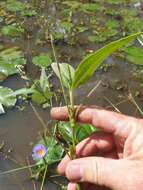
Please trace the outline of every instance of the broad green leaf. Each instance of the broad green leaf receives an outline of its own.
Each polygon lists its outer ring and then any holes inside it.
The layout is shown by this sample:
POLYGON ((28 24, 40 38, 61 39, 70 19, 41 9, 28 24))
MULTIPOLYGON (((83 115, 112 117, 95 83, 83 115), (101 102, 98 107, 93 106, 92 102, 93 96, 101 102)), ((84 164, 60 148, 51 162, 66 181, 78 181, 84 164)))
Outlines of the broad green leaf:
POLYGON ((51 92, 47 83, 47 81, 43 81, 42 85, 40 80, 36 80, 32 86, 31 88, 35 91, 32 93, 32 101, 40 105, 41 104, 49 103, 51 99, 53 97, 53 93, 52 90, 51 92))
POLYGON ((96 128, 91 125, 87 124, 82 124, 81 126, 80 124, 76 131, 76 137, 78 141, 79 142, 80 142, 84 139, 91 135, 93 133, 98 131, 96 128))
MULTIPOLYGON (((70 65, 66 63, 59 63, 60 69, 62 80, 63 83, 66 88, 71 88, 72 83, 74 76, 75 72, 74 68, 70 65)), ((52 65, 51 65, 53 70, 57 76, 59 79, 60 77, 60 72, 59 74, 58 64, 56 63, 52 63, 52 65)))
POLYGON ((34 93, 32 95, 32 101, 40 105, 41 104, 43 104, 49 101, 50 101, 51 97, 52 99, 53 93, 49 91, 44 92, 40 92, 35 89, 34 93))
MULTIPOLYGON (((76 135, 77 143, 78 143, 89 136, 90 135, 94 132, 98 131, 97 130, 96 128, 91 125, 87 124, 78 124, 77 122, 76 127, 76 135)), ((58 129, 63 138, 66 142, 72 143, 72 130, 70 126, 70 123, 68 122, 60 122, 59 125, 58 129)))
POLYGON ((143 48, 135 47, 132 46, 125 48, 124 51, 126 53, 125 56, 126 54, 126 58, 129 62, 139 65, 143 65, 143 48))
POLYGON ((127 44, 132 41, 143 33, 140 32, 129 36, 110 43, 88 56, 84 59, 83 60, 79 65, 76 70, 75 73, 74 79, 72 85, 72 89, 74 89, 78 87, 82 84, 83 84, 89 80, 94 73, 95 71, 102 62, 110 55, 115 51, 119 49, 123 46, 127 44))
POLYGON ((62 137, 66 142, 71 143, 72 141, 72 130, 70 126, 69 122, 60 122, 58 126, 58 130, 62 137))
POLYGON ((42 67, 46 68, 52 63, 51 59, 48 55, 44 54, 41 54, 41 55, 33 57, 32 62, 33 60, 33 64, 35 64, 35 65, 40 67, 41 69, 42 67))
POLYGON ((5 106, 6 107, 11 107, 15 105, 16 103, 16 97, 15 96, 11 96, 11 95, 13 92, 14 91, 9 88, 0 86, 0 104, 5 106))

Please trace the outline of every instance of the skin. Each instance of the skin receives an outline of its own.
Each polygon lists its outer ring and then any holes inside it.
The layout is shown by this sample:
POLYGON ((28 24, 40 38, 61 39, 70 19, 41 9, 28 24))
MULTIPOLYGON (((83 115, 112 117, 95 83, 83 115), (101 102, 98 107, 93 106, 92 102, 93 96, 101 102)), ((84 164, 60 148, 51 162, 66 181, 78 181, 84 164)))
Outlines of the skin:
MULTIPOLYGON (((94 108, 87 107, 83 107, 79 112, 77 118, 77 122, 84 123, 88 123, 93 125, 102 130, 103 131, 92 135, 77 145, 76 154, 77 152, 77 159, 71 161, 67 155, 61 162, 58 167, 58 171, 61 175, 65 175, 69 180, 68 190, 76 190, 76 183, 82 183, 82 188, 85 190, 101 190, 109 188, 115 190, 139 190, 143 189, 143 119, 136 118, 119 114, 115 112, 108 111, 94 108), (104 186, 108 188, 104 188, 104 186)), ((59 108, 53 108, 51 111, 51 115, 53 119, 60 120, 68 120, 68 115, 67 110, 64 106, 59 108)))

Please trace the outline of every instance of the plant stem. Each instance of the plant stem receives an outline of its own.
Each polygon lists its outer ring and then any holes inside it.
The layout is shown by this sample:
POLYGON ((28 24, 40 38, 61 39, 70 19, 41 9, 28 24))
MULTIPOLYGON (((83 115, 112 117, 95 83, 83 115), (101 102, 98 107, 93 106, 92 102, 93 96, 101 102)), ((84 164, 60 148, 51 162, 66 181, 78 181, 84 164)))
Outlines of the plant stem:
POLYGON ((20 168, 17 168, 12 170, 1 172, 0 175, 4 175, 14 173, 12 172, 16 172, 27 169, 34 167, 38 166, 36 165, 38 164, 32 164, 34 165, 24 166, 20 168))
POLYGON ((43 190, 44 182, 45 182, 46 174, 48 169, 48 165, 46 165, 43 178, 42 183, 40 189, 41 190, 43 190))
MULTIPOLYGON (((76 128, 76 121, 75 116, 76 110, 74 104, 74 93, 71 89, 69 92, 70 102, 71 106, 70 104, 70 113, 69 117, 70 123, 72 130, 72 147, 70 149, 70 156, 72 160, 75 159, 76 159, 76 140, 77 142, 76 137, 76 130, 75 132, 76 128)), ((81 190, 81 188, 80 184, 77 184, 76 190, 81 190)))
POLYGON ((60 77, 60 83, 63 95, 65 103, 66 103, 67 109, 68 107, 68 102, 65 91, 63 83, 63 78, 61 72, 60 65, 57 59, 55 50, 53 42, 53 38, 51 34, 50 36, 51 40, 51 44, 52 48, 55 61, 57 65, 60 77))
POLYGON ((72 147, 70 151, 72 152, 70 152, 71 158, 71 159, 75 159, 76 157, 76 141, 75 126, 75 114, 74 99, 74 95, 73 91, 70 90, 69 92, 70 102, 70 112, 69 117, 70 123, 72 130, 72 147))
POLYGON ((42 128, 43 126, 44 133, 44 137, 46 140, 46 135, 47 133, 50 137, 51 136, 50 132, 47 127, 47 126, 39 114, 36 109, 31 102, 30 105, 32 108, 35 115, 41 124, 42 128))

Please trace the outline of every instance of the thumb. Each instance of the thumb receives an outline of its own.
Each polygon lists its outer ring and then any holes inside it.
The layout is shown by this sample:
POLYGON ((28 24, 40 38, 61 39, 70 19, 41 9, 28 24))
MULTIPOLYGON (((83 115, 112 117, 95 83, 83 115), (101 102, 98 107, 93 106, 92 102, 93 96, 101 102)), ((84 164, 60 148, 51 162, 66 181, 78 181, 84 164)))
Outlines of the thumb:
POLYGON ((85 158, 77 159, 69 162, 66 168, 66 175, 69 180, 73 182, 88 182, 93 184, 106 186, 112 188, 115 184, 119 182, 118 180, 120 180, 117 178, 120 178, 119 171, 120 169, 118 160, 111 159, 100 157, 87 157, 85 158))

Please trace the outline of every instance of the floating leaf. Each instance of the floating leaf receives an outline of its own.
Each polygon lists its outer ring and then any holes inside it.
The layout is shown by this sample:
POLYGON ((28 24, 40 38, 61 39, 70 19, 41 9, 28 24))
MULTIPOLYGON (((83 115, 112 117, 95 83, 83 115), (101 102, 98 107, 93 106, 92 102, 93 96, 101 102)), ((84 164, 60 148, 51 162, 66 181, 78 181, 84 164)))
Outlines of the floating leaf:
POLYGON ((24 34, 24 30, 20 25, 16 24, 11 24, 13 25, 8 25, 3 27, 1 30, 1 34, 6 36, 13 37, 20 37, 24 34))
POLYGON ((11 107, 15 105, 16 103, 16 97, 15 96, 11 96, 11 95, 13 92, 13 90, 9 88, 0 86, 0 103, 2 108, 2 105, 6 107, 11 107))
POLYGON ((141 35, 142 34, 141 32, 133 35, 127 36, 129 37, 122 38, 116 41, 110 43, 105 46, 94 53, 88 56, 80 63, 75 72, 74 81, 73 79, 72 89, 74 89, 78 87, 82 84, 83 84, 88 80, 89 80, 99 65, 110 55, 115 51, 132 41, 137 37, 141 35))
POLYGON ((81 4, 81 2, 75 1, 71 0, 73 1, 69 0, 71 1, 64 1, 62 4, 69 6, 71 9, 72 10, 79 8, 79 7, 81 4))
POLYGON ((106 22, 105 26, 110 29, 117 29, 119 26, 119 22, 115 20, 110 20, 106 22))
POLYGON ((25 9, 25 4, 17 0, 7 0, 6 4, 6 8, 8 11, 15 12, 20 11, 24 9, 25 9))
POLYGON ((13 92, 6 96, 9 97, 13 96, 26 95, 31 94, 35 92, 35 90, 31 88, 23 88, 19 89, 13 92))
POLYGON ((104 7, 99 4, 95 3, 85 3, 80 5, 80 10, 88 13, 89 11, 89 13, 94 12, 98 10, 102 11, 104 7))
POLYGON ((25 61, 24 56, 21 50, 17 47, 12 47, 14 48, 9 48, 4 50, 0 52, 0 75, 4 77, 1 77, 1 79, 5 79, 7 76, 18 73, 19 71, 17 67, 26 64, 26 59, 25 61))
POLYGON ((33 57, 32 61, 34 65, 35 64, 37 66, 46 68, 52 63, 51 59, 48 55, 44 54, 41 54, 41 55, 33 57))
MULTIPOLYGON (((66 63, 59 63, 60 69, 62 80, 63 83, 65 87, 69 88, 71 87, 75 72, 74 68, 70 65, 66 63)), ((57 76, 59 79, 60 77, 60 72, 59 74, 58 64, 56 63, 52 63, 52 65, 51 65, 53 70, 57 76)))
POLYGON ((21 15, 25 17, 25 16, 30 17, 34 16, 38 13, 34 10, 30 10, 32 9, 30 8, 26 10, 23 10, 23 12, 22 10, 21 15))
POLYGON ((117 1, 113 0, 106 0, 107 4, 108 3, 117 5, 123 3, 125 2, 122 0, 115 0, 117 1))

